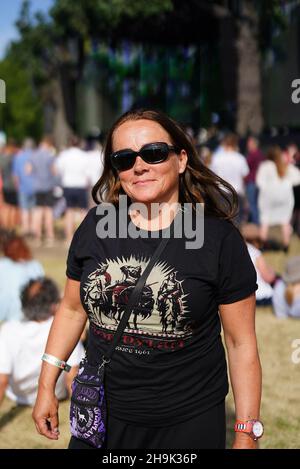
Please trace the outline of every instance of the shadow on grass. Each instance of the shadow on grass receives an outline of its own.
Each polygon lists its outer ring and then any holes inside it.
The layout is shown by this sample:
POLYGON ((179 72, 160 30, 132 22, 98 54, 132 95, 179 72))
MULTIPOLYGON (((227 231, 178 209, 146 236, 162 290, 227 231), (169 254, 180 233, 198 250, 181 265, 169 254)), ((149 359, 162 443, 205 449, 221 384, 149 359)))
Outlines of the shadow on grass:
POLYGON ((10 410, 0 417, 0 430, 6 425, 10 423, 19 415, 25 411, 28 407, 28 406, 17 405, 17 406, 12 407, 10 410))

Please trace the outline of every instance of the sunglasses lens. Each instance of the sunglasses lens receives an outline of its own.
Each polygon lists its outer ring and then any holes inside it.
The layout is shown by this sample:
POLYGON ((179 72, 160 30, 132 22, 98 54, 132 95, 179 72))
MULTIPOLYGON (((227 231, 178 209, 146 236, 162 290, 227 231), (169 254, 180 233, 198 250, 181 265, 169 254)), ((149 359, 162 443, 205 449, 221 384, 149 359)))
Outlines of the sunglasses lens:
POLYGON ((159 163, 165 161, 169 155, 170 149, 168 145, 164 143, 154 143, 152 144, 146 145, 141 149, 139 153, 133 152, 135 151, 125 150, 112 154, 111 159, 112 166, 119 171, 127 170, 133 167, 137 155, 139 154, 146 163, 153 164, 159 163))
POLYGON ((132 152, 123 152, 118 154, 114 154, 112 158, 112 163, 113 167, 119 171, 121 171, 129 169, 134 165, 135 159, 135 154, 132 152))
POLYGON ((148 163, 153 164, 161 162, 163 162, 168 156, 169 150, 168 152, 168 147, 163 145, 159 146, 155 146, 151 147, 150 146, 143 149, 141 153, 142 158, 148 163))

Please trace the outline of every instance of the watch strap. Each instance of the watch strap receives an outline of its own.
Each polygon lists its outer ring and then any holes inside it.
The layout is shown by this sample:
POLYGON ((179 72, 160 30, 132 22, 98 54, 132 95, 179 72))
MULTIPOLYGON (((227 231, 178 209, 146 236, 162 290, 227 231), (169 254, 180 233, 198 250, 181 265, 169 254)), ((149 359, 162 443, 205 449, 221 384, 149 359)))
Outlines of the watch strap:
POLYGON ((256 419, 253 419, 245 421, 241 420, 237 420, 235 423, 234 428, 235 432, 240 432, 248 434, 254 441, 258 440, 263 434, 264 430, 262 422, 256 419), (255 434, 253 430, 254 425, 257 424, 257 423, 261 425, 262 433, 259 435, 255 434))
POLYGON ((237 420, 234 427, 235 432, 239 432, 250 433, 252 432, 253 425, 253 421, 247 421, 237 420))

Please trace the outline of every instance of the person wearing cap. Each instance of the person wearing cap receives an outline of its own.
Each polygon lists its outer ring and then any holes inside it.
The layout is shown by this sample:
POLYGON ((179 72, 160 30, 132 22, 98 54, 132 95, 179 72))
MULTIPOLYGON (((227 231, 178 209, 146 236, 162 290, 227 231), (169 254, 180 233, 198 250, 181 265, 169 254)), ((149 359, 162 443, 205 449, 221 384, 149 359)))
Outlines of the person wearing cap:
POLYGON ((281 319, 289 317, 300 318, 300 256, 296 256, 289 259, 286 265, 286 267, 281 279, 276 284, 273 293, 273 308, 275 316, 281 319))

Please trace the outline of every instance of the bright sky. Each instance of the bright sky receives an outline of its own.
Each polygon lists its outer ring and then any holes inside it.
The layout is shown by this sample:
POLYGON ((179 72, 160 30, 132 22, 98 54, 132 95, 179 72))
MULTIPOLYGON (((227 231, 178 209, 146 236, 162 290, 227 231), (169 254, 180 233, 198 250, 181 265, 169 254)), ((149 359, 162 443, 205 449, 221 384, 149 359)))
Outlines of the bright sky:
MULTIPOLYGON (((2 59, 6 48, 10 41, 17 38, 17 32, 14 24, 18 17, 21 9, 22 0, 0 0, 0 60, 2 59)), ((39 10, 45 12, 47 12, 49 8, 52 4, 54 0, 30 0, 31 6, 31 11, 35 12, 39 10)))

